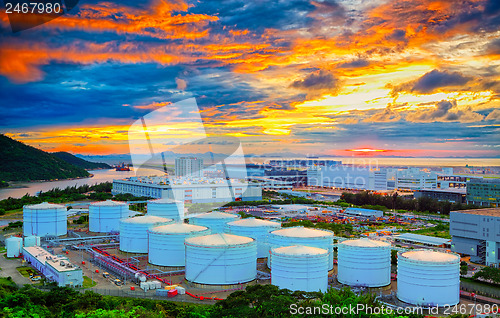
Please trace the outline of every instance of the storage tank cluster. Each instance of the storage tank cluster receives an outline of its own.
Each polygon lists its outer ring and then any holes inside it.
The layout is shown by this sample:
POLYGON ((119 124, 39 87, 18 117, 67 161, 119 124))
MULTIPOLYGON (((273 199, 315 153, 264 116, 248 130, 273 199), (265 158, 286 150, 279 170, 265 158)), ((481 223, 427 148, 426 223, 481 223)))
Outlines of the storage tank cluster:
POLYGON ((185 239, 186 255, 186 259, 185 278, 189 281, 201 284, 230 285, 248 282, 256 279, 257 255, 257 246, 256 241, 252 238, 223 233, 218 233, 205 236, 198 236, 185 239))
POLYGON ((229 222, 234 221, 239 218, 239 215, 232 214, 220 212, 207 212, 209 213, 204 213, 190 218, 189 223, 191 224, 203 226, 210 228, 213 234, 220 233, 224 233, 226 225, 229 222))
POLYGON ((460 289, 460 257, 456 254, 439 252, 430 250, 413 250, 398 253, 398 262, 397 269, 398 273, 397 286, 398 284, 397 296, 400 300, 411 304, 425 306, 436 306, 455 305, 459 303, 460 289))
POLYGON ((344 241, 338 244, 338 272, 337 279, 340 283, 353 286, 376 287, 386 286, 390 284, 391 266, 391 245, 386 242, 364 238, 344 241))
POLYGON ((43 202, 43 203, 31 205, 25 205, 23 208, 23 228, 24 236, 30 236, 34 235, 39 236, 59 236, 67 234, 67 211, 65 206, 43 202))
POLYGON ((184 244, 186 239, 187 238, 199 236, 203 236, 211 234, 211 230, 207 227, 182 223, 174 223, 176 224, 163 225, 154 227, 148 230, 149 237, 148 241, 149 247, 148 255, 149 263, 156 265, 163 266, 178 267, 185 266, 185 261, 186 257, 184 244))
POLYGON ((148 229, 156 225, 173 223, 173 220, 162 217, 145 215, 131 218, 126 218, 119 220, 120 228, 120 250, 125 252, 134 253, 148 253, 148 229))
POLYGON ((129 216, 128 204, 121 202, 109 200, 104 201, 96 202, 90 204, 89 209, 89 231, 94 232, 114 232, 119 231, 120 225, 120 220, 129 216))
POLYGON ((184 219, 184 201, 178 201, 166 198, 161 198, 163 199, 149 200, 147 204, 147 213, 148 215, 164 217, 167 218, 172 219, 177 222, 184 219))
POLYGON ((251 218, 247 218, 238 220, 227 223, 225 232, 231 234, 243 236, 250 237, 256 240, 257 244, 257 258, 264 258, 269 256, 269 246, 268 241, 269 233, 274 230, 281 228, 281 224, 279 223, 266 220, 251 218))

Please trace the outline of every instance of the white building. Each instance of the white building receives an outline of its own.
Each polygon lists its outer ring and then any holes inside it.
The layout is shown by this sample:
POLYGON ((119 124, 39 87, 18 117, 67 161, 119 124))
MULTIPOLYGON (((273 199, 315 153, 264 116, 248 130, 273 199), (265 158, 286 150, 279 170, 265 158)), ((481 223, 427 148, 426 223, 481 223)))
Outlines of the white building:
POLYGON ((247 183, 240 180, 232 179, 228 180, 220 178, 216 179, 210 178, 180 178, 156 177, 133 177, 125 179, 113 180, 112 194, 129 193, 138 196, 146 196, 154 198, 165 198, 177 200, 186 203, 209 203, 239 201, 251 201, 262 200, 262 189, 259 183, 247 183))
POLYGON ((434 171, 429 171, 424 169, 416 168, 407 168, 409 169, 399 170, 396 173, 396 182, 395 187, 396 189, 407 190, 432 189, 437 189, 437 173, 434 171))
POLYGON ((46 250, 38 246, 33 246, 29 247, 23 247, 23 253, 24 259, 40 272, 49 281, 56 282, 61 287, 65 286, 74 287, 83 285, 83 278, 82 269, 70 263, 66 257, 52 254, 46 250))
POLYGON ((187 176, 200 178, 203 177, 203 159, 192 157, 183 157, 175 159, 175 175, 179 177, 187 176))
POLYGON ((387 190, 387 173, 385 169, 372 168, 363 166, 343 165, 338 165, 336 166, 313 166, 308 168, 307 172, 308 186, 329 187, 366 190, 387 190))
POLYGON ((265 190, 292 190, 293 188, 293 182, 291 181, 280 180, 276 180, 272 178, 262 177, 247 177, 250 183, 251 182, 260 184, 261 188, 265 190))

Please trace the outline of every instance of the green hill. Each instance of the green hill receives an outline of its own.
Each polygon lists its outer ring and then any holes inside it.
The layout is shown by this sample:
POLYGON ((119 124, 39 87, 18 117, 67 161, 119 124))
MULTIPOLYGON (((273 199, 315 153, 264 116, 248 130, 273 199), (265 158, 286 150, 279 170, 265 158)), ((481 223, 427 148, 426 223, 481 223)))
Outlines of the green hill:
POLYGON ((100 169, 111 169, 111 166, 105 163, 97 163, 88 161, 77 157, 67 152, 54 152, 56 153, 52 153, 52 154, 61 159, 69 163, 79 167, 87 170, 100 169))
POLYGON ((67 162, 53 155, 10 138, 4 135, 0 134, 0 180, 5 181, 20 181, 43 180, 64 179, 80 177, 88 177, 89 173, 83 169, 67 162))

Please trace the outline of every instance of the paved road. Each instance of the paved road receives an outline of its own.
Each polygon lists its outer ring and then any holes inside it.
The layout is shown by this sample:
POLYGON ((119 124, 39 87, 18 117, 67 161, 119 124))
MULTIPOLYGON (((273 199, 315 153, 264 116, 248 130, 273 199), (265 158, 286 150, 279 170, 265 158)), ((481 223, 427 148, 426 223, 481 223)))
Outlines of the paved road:
POLYGON ((17 271, 17 267, 21 266, 21 259, 5 259, 4 255, 0 255, 0 269, 1 267, 0 276, 3 277, 12 277, 13 281, 19 286, 23 286, 26 284, 30 284, 32 283, 30 279, 23 276, 17 271))

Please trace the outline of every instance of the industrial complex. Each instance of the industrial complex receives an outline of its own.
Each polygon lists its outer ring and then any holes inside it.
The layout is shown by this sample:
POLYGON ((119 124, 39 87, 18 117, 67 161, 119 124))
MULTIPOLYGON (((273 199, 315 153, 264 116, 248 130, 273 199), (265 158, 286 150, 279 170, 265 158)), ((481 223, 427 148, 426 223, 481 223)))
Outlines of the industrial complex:
MULTIPOLYGON (((346 286, 375 293, 394 306, 452 306, 461 302, 460 267, 462 257, 470 257, 470 262, 498 268, 500 252, 500 208, 452 211, 449 220, 451 239, 412 233, 399 233, 396 227, 400 225, 415 230, 432 228, 442 218, 419 217, 369 208, 347 206, 308 204, 265 205, 217 207, 206 213, 194 212, 189 209, 193 204, 262 199, 262 184, 245 180, 185 176, 200 171, 200 162, 192 158, 182 158, 177 164, 186 171, 175 177, 134 177, 113 181, 113 193, 154 198, 140 201, 144 209, 135 212, 137 203, 111 200, 88 202, 88 209, 70 209, 63 205, 48 202, 23 207, 23 236, 12 236, 6 239, 7 257, 19 257, 48 281, 60 286, 80 287, 89 275, 101 275, 119 288, 139 289, 148 294, 171 297, 180 294, 200 299, 217 299, 248 284, 271 284, 294 291, 325 291, 346 286), (325 227, 310 227, 285 223, 305 221, 350 226, 356 235, 341 236, 325 227), (79 228, 69 227, 69 218, 88 214, 88 227, 79 228)), ((416 183, 410 180, 419 173, 414 169, 402 175, 408 187, 419 187, 427 182, 425 177, 416 183)), ((368 185, 375 187, 386 175, 377 170, 369 171, 368 185)), ((310 171, 323 171, 327 166, 307 162, 310 171)), ((294 195, 288 189, 276 195, 294 195)), ((273 180, 275 185, 286 181, 273 180)), ((398 178, 395 182, 401 185, 403 181, 398 178)))

